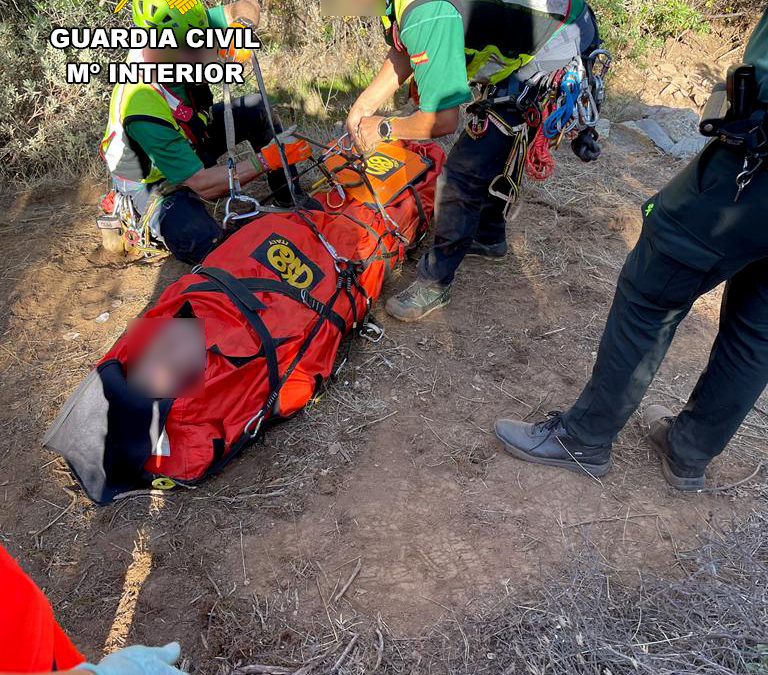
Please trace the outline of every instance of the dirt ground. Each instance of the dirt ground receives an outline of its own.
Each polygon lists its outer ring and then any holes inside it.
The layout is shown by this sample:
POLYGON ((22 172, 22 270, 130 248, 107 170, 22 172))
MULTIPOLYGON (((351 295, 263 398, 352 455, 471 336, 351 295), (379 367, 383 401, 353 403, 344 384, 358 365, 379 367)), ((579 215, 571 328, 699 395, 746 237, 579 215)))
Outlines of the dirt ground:
MULTIPOLYGON (((550 572, 568 565, 572 555, 589 542, 619 576, 676 575, 676 555, 765 504, 765 486, 758 481, 735 490, 685 496, 669 490, 634 418, 618 440, 613 471, 600 480, 526 464, 507 457, 491 432, 498 416, 538 418, 573 401, 589 375, 619 269, 640 230, 639 206, 681 167, 616 124, 597 165, 583 166, 562 149, 556 179, 530 188, 518 218, 508 228, 513 253, 499 264, 468 259, 458 276, 452 304, 419 325, 401 325, 378 312, 387 336, 378 344, 357 341, 349 365, 317 402, 202 486, 161 496, 138 496, 98 509, 76 487, 62 460, 40 447, 39 439, 67 396, 124 328, 185 266, 172 260, 124 265, 107 264, 96 252, 95 217, 98 189, 51 189, 4 197, 0 220, 0 539, 49 595, 64 626, 91 659, 120 644, 181 641, 189 669, 208 674, 255 662, 285 665, 288 673, 324 653, 341 673, 354 650, 370 650, 369 666, 394 651, 418 652, 421 639, 439 620, 459 622, 477 609, 509 597, 520 603, 550 572), (371 644, 350 637, 363 633, 373 636, 371 644)), ((719 290, 701 299, 685 322, 646 400, 680 408, 705 364, 716 330, 719 290)), ((735 482, 752 472, 768 449, 768 400, 763 399, 724 455, 712 465, 710 477, 717 486, 735 482)), ((622 83, 627 91, 648 91, 645 101, 655 103, 666 74, 653 70, 641 81, 633 70, 622 83)), ((413 279, 413 260, 386 290, 394 293, 413 279)), ((689 60, 700 46, 684 42, 673 47, 689 60)), ((629 95, 618 98, 627 106, 637 104, 629 95)), ((734 59, 725 51, 718 68, 734 59)))

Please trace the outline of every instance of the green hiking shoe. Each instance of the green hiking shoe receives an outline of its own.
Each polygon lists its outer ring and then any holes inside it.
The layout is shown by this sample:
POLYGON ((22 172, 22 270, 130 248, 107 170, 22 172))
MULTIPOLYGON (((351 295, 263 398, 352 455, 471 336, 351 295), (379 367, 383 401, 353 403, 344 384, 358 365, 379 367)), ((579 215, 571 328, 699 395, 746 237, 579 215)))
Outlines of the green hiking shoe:
POLYGON ((398 294, 389 298, 386 303, 386 310, 389 315, 401 321, 408 322, 419 321, 437 309, 450 303, 450 285, 446 286, 430 281, 417 280, 398 294))

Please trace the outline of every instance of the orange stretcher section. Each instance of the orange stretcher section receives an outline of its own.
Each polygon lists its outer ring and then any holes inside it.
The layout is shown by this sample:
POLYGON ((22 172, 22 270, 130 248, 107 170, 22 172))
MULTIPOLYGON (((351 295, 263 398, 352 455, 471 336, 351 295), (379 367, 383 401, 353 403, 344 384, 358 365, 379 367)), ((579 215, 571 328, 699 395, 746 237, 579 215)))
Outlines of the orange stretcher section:
POLYGON ((396 142, 389 143, 380 143, 366 161, 366 174, 368 181, 358 171, 345 167, 345 161, 340 155, 333 155, 325 161, 325 166, 351 198, 374 208, 377 202, 369 187, 374 189, 382 205, 387 206, 406 189, 417 181, 430 167, 429 161, 423 156, 396 142))

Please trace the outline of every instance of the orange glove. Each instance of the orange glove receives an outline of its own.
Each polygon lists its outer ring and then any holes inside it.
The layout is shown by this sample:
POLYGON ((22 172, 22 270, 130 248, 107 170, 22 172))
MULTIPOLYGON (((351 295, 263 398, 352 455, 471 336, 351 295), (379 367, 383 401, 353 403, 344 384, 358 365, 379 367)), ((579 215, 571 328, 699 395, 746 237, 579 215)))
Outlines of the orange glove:
MULTIPOLYGON (((287 159, 289 164, 293 165, 310 158, 312 154, 312 149, 307 141, 294 137, 295 126, 277 135, 284 148, 287 159)), ((263 171, 267 171, 280 169, 282 165, 280 154, 276 140, 273 139, 269 144, 261 149, 261 152, 257 153, 255 158, 263 171)))
MULTIPOLYGON (((231 43, 230 46, 219 50, 220 57, 224 60, 239 63, 247 63, 250 59, 252 54, 252 50, 247 48, 238 49, 231 43)), ((228 25, 234 28, 247 28, 254 29, 253 23, 245 19, 237 19, 228 25)))

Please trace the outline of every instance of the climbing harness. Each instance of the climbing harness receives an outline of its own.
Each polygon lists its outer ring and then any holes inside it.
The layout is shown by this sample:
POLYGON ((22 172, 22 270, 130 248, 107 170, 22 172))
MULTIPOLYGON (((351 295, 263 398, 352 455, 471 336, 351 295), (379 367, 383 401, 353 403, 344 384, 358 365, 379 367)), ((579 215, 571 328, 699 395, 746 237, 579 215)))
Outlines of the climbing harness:
POLYGON ((556 163, 551 153, 552 148, 557 148, 565 137, 571 137, 587 129, 593 129, 599 121, 601 106, 605 98, 605 80, 611 64, 611 54, 605 49, 596 49, 586 57, 575 59, 565 67, 548 74, 542 74, 526 82, 518 95, 493 96, 496 90, 495 85, 484 85, 479 89, 477 98, 467 107, 466 133, 473 139, 481 138, 493 124, 504 135, 513 138, 512 147, 501 174, 495 177, 489 186, 489 193, 505 202, 504 217, 508 217, 519 198, 524 173, 537 182, 552 176, 556 163), (514 105, 522 118, 522 124, 510 125, 499 112, 499 107, 514 105))

